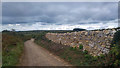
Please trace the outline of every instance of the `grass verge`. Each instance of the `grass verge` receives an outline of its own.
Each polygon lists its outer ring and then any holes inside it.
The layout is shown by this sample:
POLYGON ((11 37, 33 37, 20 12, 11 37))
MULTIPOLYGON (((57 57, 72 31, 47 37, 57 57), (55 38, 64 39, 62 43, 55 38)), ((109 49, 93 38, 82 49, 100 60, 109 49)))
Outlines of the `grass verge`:
POLYGON ((15 66, 19 61, 20 56, 23 50, 23 43, 16 43, 18 44, 14 47, 7 47, 12 50, 8 51, 5 51, 7 52, 3 51, 3 59, 2 57, 3 61, 3 66, 15 66))
POLYGON ((19 60, 23 51, 24 45, 24 40, 25 42, 28 38, 28 37, 16 32, 3 32, 2 35, 2 64, 3 68, 5 66, 16 66, 19 62, 19 60))

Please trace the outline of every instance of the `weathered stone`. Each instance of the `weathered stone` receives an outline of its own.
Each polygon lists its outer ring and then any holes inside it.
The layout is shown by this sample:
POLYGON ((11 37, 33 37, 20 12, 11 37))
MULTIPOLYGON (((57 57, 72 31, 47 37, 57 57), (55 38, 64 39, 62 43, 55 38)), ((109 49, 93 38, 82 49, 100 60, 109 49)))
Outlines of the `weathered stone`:
POLYGON ((64 44, 62 45, 67 45, 71 47, 79 47, 80 44, 84 45, 83 46, 83 50, 85 50, 89 51, 89 53, 95 56, 97 55, 104 54, 108 53, 109 51, 110 46, 110 42, 112 41, 113 36, 116 31, 113 29, 112 30, 108 29, 109 30, 98 31, 100 30, 96 31, 84 31, 74 32, 68 33, 70 32, 64 33, 47 33, 46 36, 48 39, 54 42, 64 44))
POLYGON ((102 47, 105 47, 105 45, 102 45, 102 47))

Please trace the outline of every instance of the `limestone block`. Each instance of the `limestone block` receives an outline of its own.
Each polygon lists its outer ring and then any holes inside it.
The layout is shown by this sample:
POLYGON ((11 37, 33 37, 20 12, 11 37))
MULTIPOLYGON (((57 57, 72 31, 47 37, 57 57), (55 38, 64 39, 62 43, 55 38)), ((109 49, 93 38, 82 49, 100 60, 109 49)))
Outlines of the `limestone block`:
POLYGON ((102 47, 105 47, 105 45, 102 45, 102 47))
POLYGON ((105 47, 109 49, 110 47, 111 46, 107 46, 105 47))

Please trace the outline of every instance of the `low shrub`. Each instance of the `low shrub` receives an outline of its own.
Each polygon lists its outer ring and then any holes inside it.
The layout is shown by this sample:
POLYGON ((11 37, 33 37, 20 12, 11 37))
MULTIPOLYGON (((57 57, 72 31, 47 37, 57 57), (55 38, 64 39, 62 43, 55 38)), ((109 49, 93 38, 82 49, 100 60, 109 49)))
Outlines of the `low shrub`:
POLYGON ((83 49, 83 45, 81 43, 79 46, 79 49, 83 49))
POLYGON ((89 59, 93 57, 89 54, 87 54, 86 53, 85 58, 89 59))
POLYGON ((73 47, 73 50, 77 50, 77 47, 73 47))
POLYGON ((84 54, 88 54, 88 51, 86 50, 83 51, 84 54))
POLYGON ((69 61, 73 58, 69 56, 68 58, 68 62, 69 61))
POLYGON ((73 50, 73 51, 77 50, 77 47, 70 47, 69 50, 73 50))
POLYGON ((116 44, 115 46, 111 48, 110 53, 112 60, 113 65, 118 66, 120 66, 120 48, 119 44, 116 44))
POLYGON ((98 56, 94 56, 93 59, 93 61, 97 61, 98 60, 98 56))
POLYGON ((101 53, 99 57, 102 58, 104 58, 106 56, 102 54, 101 53))

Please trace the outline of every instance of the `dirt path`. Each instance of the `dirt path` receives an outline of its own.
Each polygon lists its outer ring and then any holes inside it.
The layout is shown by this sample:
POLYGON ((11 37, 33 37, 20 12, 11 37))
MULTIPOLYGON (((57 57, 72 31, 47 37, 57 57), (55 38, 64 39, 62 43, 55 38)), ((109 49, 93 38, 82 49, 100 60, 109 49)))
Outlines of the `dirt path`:
POLYGON ((34 39, 33 39, 26 41, 24 44, 24 53, 20 61, 20 66, 72 66, 66 62, 65 61, 61 59, 57 56, 54 55, 45 49, 41 47, 34 43, 34 39))

